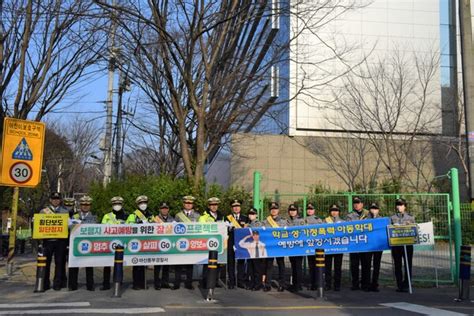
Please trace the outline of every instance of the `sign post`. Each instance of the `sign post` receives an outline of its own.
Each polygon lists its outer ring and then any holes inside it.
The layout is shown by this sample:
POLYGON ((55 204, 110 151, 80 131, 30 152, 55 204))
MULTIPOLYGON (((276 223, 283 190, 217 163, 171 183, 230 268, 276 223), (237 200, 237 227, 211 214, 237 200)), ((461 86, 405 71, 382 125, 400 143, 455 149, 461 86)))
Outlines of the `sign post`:
POLYGON ((409 288, 409 293, 412 294, 412 285, 410 272, 408 260, 407 250, 406 245, 413 245, 418 243, 418 228, 416 224, 411 225, 391 225, 387 226, 388 237, 390 246, 403 246, 404 250, 405 264, 409 288))
POLYGON ((7 271, 10 276, 13 272, 13 260, 15 248, 16 228, 16 223, 18 210, 19 190, 20 187, 34 187, 40 184, 43 155, 45 128, 45 123, 30 121, 6 117, 4 120, 1 157, 0 158, 0 185, 13 187, 12 212, 12 224, 9 233, 9 249, 7 261, 7 271))

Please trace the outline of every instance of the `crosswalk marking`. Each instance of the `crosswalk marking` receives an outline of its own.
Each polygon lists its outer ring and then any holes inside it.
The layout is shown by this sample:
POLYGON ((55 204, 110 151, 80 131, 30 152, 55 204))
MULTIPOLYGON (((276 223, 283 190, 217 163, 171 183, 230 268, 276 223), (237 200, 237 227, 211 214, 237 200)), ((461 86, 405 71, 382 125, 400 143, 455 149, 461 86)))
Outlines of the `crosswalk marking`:
POLYGON ((462 316, 467 314, 465 314, 459 313, 441 309, 429 307, 421 305, 414 304, 403 302, 399 302, 395 303, 391 303, 379 304, 383 306, 404 310, 417 313, 425 315, 436 316, 462 316))
POLYGON ((0 315, 32 315, 55 314, 61 314, 65 315, 70 314, 133 314, 137 315, 146 314, 166 312, 163 308, 155 307, 151 307, 149 308, 121 308, 107 309, 95 308, 73 309, 55 309, 43 310, 39 309, 31 310, 8 310, 0 311, 0 315))
POLYGON ((91 303, 87 302, 64 302, 62 303, 27 303, 5 304, 0 304, 0 309, 3 308, 31 308, 38 307, 42 308, 49 307, 89 307, 91 303))

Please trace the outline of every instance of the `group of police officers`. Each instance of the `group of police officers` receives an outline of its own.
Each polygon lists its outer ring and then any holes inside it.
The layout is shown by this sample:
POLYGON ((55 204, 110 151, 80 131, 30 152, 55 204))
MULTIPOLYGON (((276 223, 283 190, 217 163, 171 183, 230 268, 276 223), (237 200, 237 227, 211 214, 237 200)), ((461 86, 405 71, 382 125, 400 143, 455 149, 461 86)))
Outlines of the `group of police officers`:
MULTIPOLYGON (((279 227, 298 226, 375 219, 380 217, 380 210, 376 202, 370 205, 369 210, 365 209, 363 201, 358 197, 353 198, 353 210, 343 220, 340 208, 335 204, 330 206, 327 217, 322 219, 315 215, 315 207, 311 202, 307 206, 307 214, 305 218, 301 217, 295 204, 289 204, 287 218, 281 217, 279 204, 275 202, 270 203, 270 215, 262 221, 257 219, 257 211, 251 207, 246 216, 241 213, 241 203, 238 199, 231 202, 231 213, 226 216, 219 210, 220 200, 216 197, 208 198, 208 209, 201 214, 194 209, 195 197, 187 195, 183 197, 183 207, 174 217, 170 215, 170 208, 166 202, 159 205, 159 213, 155 215, 150 209, 147 196, 141 195, 136 198, 137 209, 129 215, 123 208, 124 201, 122 197, 112 197, 111 202, 112 210, 103 216, 101 224, 128 224, 186 222, 226 222, 228 226, 227 271, 219 267, 219 274, 228 275, 227 289, 238 287, 256 291, 269 291, 274 287, 280 292, 286 290, 297 292, 303 289, 303 256, 290 257, 291 269, 291 284, 287 286, 285 271, 285 257, 269 258, 262 254, 258 255, 258 246, 256 249, 257 255, 245 260, 235 260, 234 229, 246 227, 279 227), (278 267, 278 278, 276 283, 272 282, 273 268, 275 259, 278 267)), ((57 290, 66 287, 71 291, 78 290, 78 276, 79 268, 69 268, 68 278, 66 272, 68 239, 44 239, 43 244, 44 255, 47 259, 45 272, 46 276, 44 286, 46 290, 50 288, 50 267, 53 256, 55 261, 55 270, 52 289, 57 290)), ((351 290, 358 290, 379 292, 378 282, 382 252, 350 253, 351 290)), ((50 195, 50 204, 39 212, 48 214, 61 213, 69 213, 70 225, 99 223, 97 217, 91 212, 92 198, 84 195, 79 201, 80 209, 76 212, 74 208, 76 201, 71 198, 62 199, 59 193, 55 192, 50 195)), ((183 271, 185 275, 184 285, 186 289, 193 290, 193 265, 174 265, 174 282, 170 285, 170 265, 154 265, 154 289, 159 290, 166 287, 175 290, 180 288, 183 271)), ((391 248, 398 292, 408 292, 407 268, 411 276, 413 250, 413 246, 407 246, 407 254, 405 258, 403 245, 391 248)), ((325 290, 340 291, 343 254, 325 255, 325 290)), ((396 199, 396 213, 390 217, 392 225, 415 224, 414 217, 408 214, 406 210, 407 202, 403 199, 396 199)), ((133 290, 146 289, 145 266, 132 266, 133 290)), ((316 290, 318 285, 316 281, 316 255, 307 256, 309 271, 308 290, 316 290)), ((101 291, 110 289, 111 267, 104 267, 101 291)), ((93 267, 86 269, 86 288, 90 291, 95 291, 93 267)), ((206 271, 205 266, 201 286, 206 288, 206 271)), ((258 234, 258 230, 254 230, 253 234, 258 234)))

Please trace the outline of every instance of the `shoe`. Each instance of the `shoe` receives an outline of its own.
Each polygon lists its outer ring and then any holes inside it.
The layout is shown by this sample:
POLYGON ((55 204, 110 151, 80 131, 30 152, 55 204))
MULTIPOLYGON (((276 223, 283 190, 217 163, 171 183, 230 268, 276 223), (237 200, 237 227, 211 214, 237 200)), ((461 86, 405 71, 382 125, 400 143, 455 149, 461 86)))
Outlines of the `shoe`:
POLYGON ((104 291, 109 290, 111 289, 110 285, 107 286, 105 285, 101 287, 100 290, 100 291, 104 291))
POLYGON ((95 291, 95 287, 86 287, 87 291, 95 291))
POLYGON ((358 286, 352 286, 351 289, 353 291, 360 290, 360 287, 358 286))
POLYGON ((53 290, 56 291, 60 291, 61 289, 61 287, 59 286, 53 286, 53 290))
POLYGON ((70 287, 69 286, 68 291, 75 291, 79 288, 75 287, 70 287))
POLYGON ((334 291, 339 292, 340 291, 340 287, 336 287, 335 286, 334 291))
POLYGON ((263 289, 264 292, 268 292, 271 291, 271 286, 265 286, 263 289))
POLYGON ((401 288, 397 288, 396 291, 397 292, 407 293, 409 291, 407 289, 401 288))
POLYGON ((176 290, 180 289, 180 285, 173 285, 171 288, 171 290, 176 290))
POLYGON ((170 287, 169 283, 163 283, 161 286, 161 288, 165 289, 169 289, 170 287))
POLYGON ((132 289, 135 290, 141 290, 144 289, 138 286, 133 286, 132 289))
POLYGON ((367 287, 363 287, 362 290, 362 291, 367 292, 371 291, 369 290, 371 289, 367 287))
POLYGON ((283 286, 278 286, 277 291, 279 292, 283 292, 285 290, 283 286))
POLYGON ((370 288, 370 291, 375 292, 379 292, 380 290, 379 291, 378 287, 374 287, 370 288))
POLYGON ((191 284, 187 284, 186 286, 185 284, 185 288, 189 290, 194 290, 194 286, 191 284))
POLYGON ((317 290, 317 286, 316 285, 312 285, 309 289, 309 290, 313 291, 317 290))
POLYGON ((263 289, 263 286, 261 285, 259 285, 254 287, 253 286, 252 291, 259 291, 263 289))
POLYGON ((46 291, 50 289, 50 286, 48 285, 44 285, 44 291, 46 291))
POLYGON ((331 289, 331 287, 329 286, 325 286, 324 289, 326 291, 330 291, 331 289))
POLYGON ((232 284, 228 286, 229 287, 227 288, 231 290, 235 288, 235 285, 232 285, 232 284))
POLYGON ((155 285, 154 288, 156 290, 161 290, 161 286, 159 285, 155 285))
POLYGON ((237 286, 239 288, 245 289, 246 287, 244 284, 240 283, 238 283, 237 286))

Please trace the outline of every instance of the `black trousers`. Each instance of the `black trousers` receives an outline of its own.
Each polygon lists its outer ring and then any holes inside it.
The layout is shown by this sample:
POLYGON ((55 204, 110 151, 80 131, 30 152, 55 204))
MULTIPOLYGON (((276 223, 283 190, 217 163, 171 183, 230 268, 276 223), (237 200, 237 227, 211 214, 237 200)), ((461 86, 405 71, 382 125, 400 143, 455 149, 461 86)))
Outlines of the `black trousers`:
POLYGON ((106 288, 110 288, 111 269, 111 267, 107 267, 107 266, 103 268, 103 287, 106 288))
POLYGON ((343 254, 336 254, 332 255, 326 255, 325 258, 325 283, 326 287, 331 287, 331 281, 334 280, 333 285, 334 283, 334 288, 340 288, 341 284, 342 264, 343 258, 343 254), (334 268, 334 274, 332 274, 333 266, 334 268))
POLYGON ((372 252, 368 253, 369 259, 369 264, 371 264, 373 269, 371 278, 370 283, 370 288, 373 289, 377 289, 379 286, 378 282, 380 270, 381 262, 381 260, 383 252, 381 251, 377 251, 379 252, 372 252))
POLYGON ((132 283, 134 288, 145 289, 145 272, 146 266, 133 266, 132 269, 132 283))
MULTIPOLYGON (((68 288, 74 290, 78 288, 78 280, 79 268, 69 268, 69 281, 68 288)), ((87 267, 85 268, 86 272, 86 288, 90 290, 94 288, 94 269, 91 267, 87 267)))
POLYGON ((303 265, 302 267, 304 257, 300 256, 295 256, 297 257, 291 257, 289 258, 290 260, 292 272, 292 284, 294 288, 300 289, 302 288, 303 270, 303 265))
POLYGON ((263 277, 265 265, 265 259, 248 259, 247 262, 248 287, 253 288, 262 287, 263 285, 263 277))
POLYGON ((351 271, 352 287, 356 288, 369 289, 370 285, 370 262, 368 253, 350 253, 350 267, 351 271), (361 271, 361 273, 358 272, 361 271))
POLYGON ((233 246, 234 245, 229 245, 228 248, 228 257, 227 268, 229 281, 229 285, 234 286, 236 285, 236 264, 237 266, 237 284, 243 286, 245 283, 245 260, 236 260, 235 257, 235 252, 233 246))
POLYGON ((265 276, 266 274, 265 285, 267 286, 271 286, 273 267, 273 265, 274 259, 276 259, 278 267, 278 280, 279 286, 285 286, 285 270, 284 257, 277 257, 279 258, 266 258, 265 265, 265 276))
POLYGON ((54 256, 55 268, 53 283, 53 288, 62 288, 64 284, 65 276, 65 269, 67 249, 67 239, 46 240, 47 239, 43 241, 43 247, 44 255, 46 258, 45 277, 44 286, 47 290, 51 286, 50 281, 50 269, 53 256, 54 256))
POLYGON ((186 277, 185 281, 185 285, 189 286, 192 285, 193 271, 193 265, 176 265, 175 268, 175 279, 174 284, 175 286, 179 286, 181 282, 181 275, 183 271, 184 270, 186 277))
POLYGON ((395 273, 396 282, 399 289, 408 289, 408 282, 407 267, 410 274, 410 277, 412 277, 412 265, 413 251, 413 247, 414 246, 410 245, 406 246, 407 252, 408 262, 406 261, 404 253, 404 246, 396 246, 392 247, 392 256, 394 261, 395 273), (404 266, 402 272, 402 261, 404 266))
POLYGON ((159 265, 155 265, 154 268, 154 284, 155 288, 159 288, 163 285, 169 285, 169 265, 162 265, 164 266, 159 265), (161 275, 161 279, 160 276, 160 272, 162 272, 161 275))

